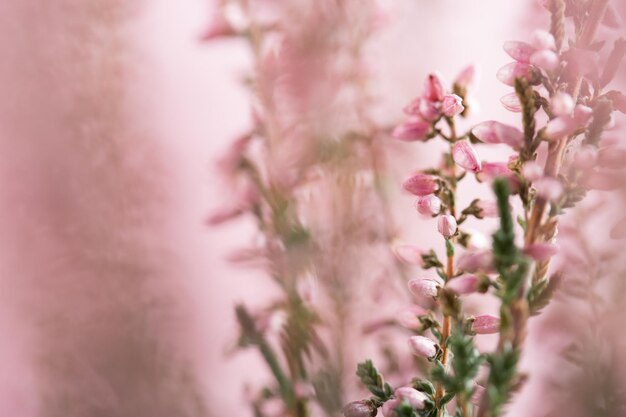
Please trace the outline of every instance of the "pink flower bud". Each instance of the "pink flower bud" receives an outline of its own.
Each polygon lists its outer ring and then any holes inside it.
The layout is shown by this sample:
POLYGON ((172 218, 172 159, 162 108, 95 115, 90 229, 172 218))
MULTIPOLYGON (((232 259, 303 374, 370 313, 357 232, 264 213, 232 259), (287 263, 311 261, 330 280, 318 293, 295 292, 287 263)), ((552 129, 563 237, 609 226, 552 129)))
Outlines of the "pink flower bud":
POLYGON ((496 74, 496 78, 505 85, 514 86, 515 79, 520 78, 524 78, 530 81, 534 81, 536 74, 534 69, 531 65, 523 63, 518 62, 514 62, 506 65, 500 68, 496 74))
POLYGON ((419 113, 421 117, 425 120, 429 121, 433 121, 441 116, 441 111, 438 105, 438 103, 429 101, 424 99, 421 99, 419 107, 419 113))
POLYGON ((459 295, 469 294, 477 291, 478 286, 479 282, 479 278, 475 275, 471 274, 465 274, 454 278, 448 281, 444 287, 448 289, 459 295))
POLYGON ((397 323, 406 328, 416 330, 421 328, 422 324, 418 317, 422 315, 426 314, 426 310, 416 305, 411 305, 397 311, 395 315, 395 319, 397 323))
POLYGON ((549 121, 545 129, 544 134, 545 138, 551 141, 560 139, 571 135, 578 129, 578 125, 572 117, 564 116, 559 116, 549 121))
POLYGON ((581 127, 587 126, 593 118, 593 111, 590 107, 583 105, 579 104, 574 107, 574 112, 573 117, 577 125, 581 127))
POLYGON ((469 273, 473 273, 481 271, 490 271, 493 267, 493 253, 489 250, 484 250, 482 251, 469 251, 462 254, 458 259, 457 266, 459 270, 469 273))
POLYGON ((549 201, 555 201, 559 199, 563 194, 563 187, 560 181, 557 179, 549 177, 544 177, 534 182, 534 186, 537 192, 537 196, 549 201))
POLYGON ((553 35, 544 30, 538 29, 533 32, 532 36, 531 45, 539 50, 556 50, 556 43, 553 35))
POLYGON ((465 140, 461 140, 455 144, 452 150, 452 156, 455 163, 462 168, 474 173, 476 173, 480 171, 482 167, 480 159, 476 151, 469 141, 465 140))
POLYGON ((416 98, 403 108, 404 113, 410 116, 419 116, 419 112, 420 104, 422 100, 421 98, 416 98))
POLYGON ((597 160, 599 167, 611 169, 622 169, 626 167, 626 149, 612 146, 610 147, 606 147, 599 150, 597 160))
POLYGON ((436 355, 437 351, 437 344, 429 338, 422 336, 411 336, 409 339, 409 346, 413 354, 417 356, 422 356, 428 358, 432 358, 436 355))
POLYGON ((428 216, 433 216, 439 214, 442 205, 441 201, 436 195, 430 194, 431 195, 423 196, 418 198, 415 205, 418 212, 423 215, 428 216))
POLYGON ((596 150, 593 146, 587 145, 583 145, 574 155, 574 164, 578 169, 585 170, 593 168, 595 166, 598 155, 596 150))
POLYGON ((535 243, 525 247, 523 252, 528 256, 536 261, 543 261, 548 259, 558 253, 558 248, 556 245, 549 243, 535 243))
POLYGON ((508 145, 515 149, 520 149, 524 143, 524 136, 521 130, 511 126, 495 121, 486 121, 475 126, 472 130, 472 134, 482 142, 486 143, 497 144, 503 143, 508 145))
POLYGON ((518 113, 522 111, 522 107, 517 94, 514 92, 501 97, 500 101, 504 107, 508 110, 512 112, 516 112, 518 113))
POLYGON ((410 264, 421 266, 423 265, 422 255, 424 251, 417 247, 412 245, 401 244, 399 245, 394 245, 392 249, 397 258, 401 261, 410 264))
POLYGON ((485 314, 475 317, 472 326, 472 331, 477 334, 491 334, 499 332, 500 321, 499 317, 489 314, 485 314))
POLYGON ((397 417, 397 414, 396 409, 401 405, 401 401, 398 399, 390 399, 392 400, 387 400, 383 405, 382 407, 383 417, 397 417))
POLYGON ((508 41, 504 43, 503 47, 505 51, 510 57, 519 62, 524 63, 529 63, 531 55, 536 52, 536 48, 527 43, 518 41, 508 41))
POLYGON ((468 89, 473 86, 476 82, 477 76, 477 68, 472 64, 466 67, 459 73, 453 83, 462 88, 468 89))
POLYGON ((425 402, 428 398, 425 394, 411 387, 401 387, 395 390, 394 394, 396 398, 403 402, 407 402, 412 407, 417 410, 422 410, 425 406, 425 402))
POLYGON ((546 49, 535 52, 531 57, 530 62, 531 64, 548 72, 551 72, 558 68, 559 64, 559 59, 557 54, 551 50, 546 49))
POLYGON ((395 138, 404 141, 420 141, 426 139, 431 130, 431 124, 422 120, 421 118, 413 117, 399 125, 393 130, 392 135, 395 138))
POLYGON ((484 162, 482 165, 482 170, 480 174, 481 180, 485 179, 484 176, 488 179, 493 179, 499 177, 510 177, 513 173, 508 167, 508 163, 498 162, 484 162))
POLYGON ((544 173, 544 169, 541 165, 534 161, 528 161, 524 166, 522 171, 525 178, 532 182, 537 180, 543 177, 544 173))
POLYGON ((550 106, 552 113, 556 116, 570 116, 574 109, 575 103, 572 97, 568 94, 564 92, 557 92, 551 100, 550 106))
POLYGON ((438 180, 436 176, 425 174, 418 173, 408 178, 408 179, 403 182, 402 187, 407 191, 415 195, 419 196, 423 196, 435 193, 439 188, 438 180))
POLYGON ((343 407, 342 412, 345 417, 375 417, 377 410, 373 407, 366 403, 362 401, 356 401, 350 403, 343 407))
POLYGON ((444 96, 446 93, 445 84, 442 79, 440 75, 436 73, 433 73, 428 75, 427 79, 426 79, 423 92, 422 97, 429 101, 436 102, 442 101, 444 96))
POLYGON ((449 215, 441 215, 438 220, 438 231, 446 238, 450 238, 456 233, 457 229, 457 224, 456 220, 453 216, 449 215))
POLYGON ((419 278, 415 279, 408 280, 408 287, 410 292, 415 295, 419 297, 436 297, 438 293, 439 284, 435 281, 431 279, 419 278))
POLYGON ((442 108, 443 114, 449 117, 453 117, 463 112, 464 108, 462 104, 462 98, 455 94, 448 94, 444 96, 442 103, 442 108))
POLYGON ((479 209, 479 216, 484 217, 489 217, 493 218, 495 217, 499 217, 498 207, 496 202, 493 200, 480 200, 475 204, 479 209))

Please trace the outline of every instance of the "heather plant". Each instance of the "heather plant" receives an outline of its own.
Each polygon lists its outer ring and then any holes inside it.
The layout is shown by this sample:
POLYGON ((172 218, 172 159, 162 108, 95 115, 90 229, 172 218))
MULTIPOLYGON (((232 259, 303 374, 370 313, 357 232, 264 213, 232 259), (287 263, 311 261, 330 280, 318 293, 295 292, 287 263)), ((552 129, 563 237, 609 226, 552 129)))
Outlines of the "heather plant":
POLYGON ((385 380, 371 360, 358 364, 357 375, 371 394, 369 398, 348 404, 343 410, 346 417, 375 416, 380 408, 385 417, 432 416, 498 416, 527 378, 518 368, 529 318, 540 313, 550 301, 566 271, 550 269, 550 260, 557 253, 556 238, 560 215, 581 201, 590 190, 611 190, 619 185, 614 175, 608 173, 607 155, 620 155, 620 149, 603 138, 603 133, 613 125, 613 111, 626 112, 626 98, 621 92, 607 88, 616 74, 626 50, 624 39, 600 39, 597 34, 601 25, 615 26, 614 13, 606 0, 577 1, 549 0, 542 3, 550 14, 550 30, 535 30, 530 42, 510 41, 503 48, 515 60, 498 71, 497 79, 514 89, 501 100, 508 110, 520 113, 520 127, 487 120, 464 132, 459 132, 460 121, 470 115, 467 103, 472 84, 473 67, 467 67, 449 87, 438 73, 429 74, 421 94, 404 109, 408 119, 392 131, 392 136, 406 142, 441 141, 447 145, 440 165, 414 173, 402 185, 406 191, 417 196, 416 208, 419 213, 436 218, 446 259, 439 259, 436 248, 426 250, 411 246, 397 247, 398 256, 426 270, 434 270, 437 277, 421 277, 408 281, 408 290, 424 304, 424 311, 415 311, 413 333, 407 340, 413 354, 427 359, 431 364, 428 370, 395 388, 385 380), (499 314, 472 316, 465 313, 464 295, 477 292, 493 295, 499 300, 499 314), (464 227, 469 218, 483 219, 492 216, 499 217, 499 226, 492 236, 492 245, 485 247, 475 233, 464 227), (458 192, 473 177, 493 190, 493 199, 475 198, 465 207, 461 207, 458 192), (506 162, 483 162, 479 156, 482 146, 506 144, 513 152, 506 162), (499 339, 494 352, 482 353, 477 349, 476 336, 497 332, 499 339), (485 377, 478 375, 483 365, 488 371, 485 377))

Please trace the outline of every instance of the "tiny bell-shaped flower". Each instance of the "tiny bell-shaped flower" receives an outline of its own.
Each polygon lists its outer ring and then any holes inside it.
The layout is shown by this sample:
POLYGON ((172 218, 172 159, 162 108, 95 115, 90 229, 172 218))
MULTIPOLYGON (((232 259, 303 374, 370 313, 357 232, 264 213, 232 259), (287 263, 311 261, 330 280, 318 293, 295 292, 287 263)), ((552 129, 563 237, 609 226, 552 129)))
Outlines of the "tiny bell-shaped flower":
POLYGON ((544 49, 546 50, 536 51, 531 57, 531 64, 548 72, 553 71, 558 68, 559 64, 559 59, 556 53, 551 50, 544 49))
POLYGON ((424 251, 417 247, 418 246, 403 244, 397 244, 393 245, 392 249, 394 253, 399 260, 408 264, 411 264, 421 266, 423 265, 423 261, 422 256, 424 251))
POLYGON ((496 78, 501 82, 509 86, 514 86, 516 78, 524 78, 534 83, 536 76, 535 71, 533 67, 529 64, 518 62, 514 62, 506 65, 500 68, 496 74, 496 78))
POLYGON ((524 248, 524 254, 528 256, 536 261, 542 261, 546 260, 550 258, 558 253, 558 247, 552 243, 537 243, 529 245, 524 248))
POLYGON ((442 204, 440 199, 433 194, 432 194, 418 198, 415 204, 417 211, 421 214, 427 216, 434 216, 440 213, 442 204))
POLYGON ((462 89, 468 89, 472 87, 476 83, 477 75, 478 70, 475 65, 471 64, 466 67, 462 70, 459 73, 454 81, 454 84, 462 89))
POLYGON ((571 115, 575 107, 575 103, 572 97, 568 94, 564 92, 557 92, 552 98, 550 104, 550 108, 552 112, 556 116, 567 116, 571 115))
POLYGON ((430 73, 425 82, 422 96, 427 100, 433 102, 438 102, 442 101, 446 93, 445 84, 442 79, 440 75, 436 73, 430 73))
POLYGON ((514 149, 520 149, 524 143, 524 136, 522 131, 512 126, 495 121, 486 121, 475 126, 472 130, 472 134, 482 142, 493 144, 498 144, 502 143, 510 146, 514 149))
POLYGON ((499 317, 493 315, 487 314, 483 314, 485 315, 480 315, 474 318, 471 328, 472 331, 477 334, 491 334, 499 332, 500 322, 499 317))
POLYGON ((403 403, 398 399, 390 399, 385 402, 382 406, 383 417, 397 417, 398 413, 397 415, 396 409, 403 403))
POLYGON ((355 401, 350 403, 343 407, 342 412, 345 417, 373 417, 377 414, 377 409, 371 405, 363 401, 355 401))
POLYGON ((449 280, 444 287, 459 295, 469 294, 476 292, 478 288, 479 280, 478 276, 471 274, 465 274, 454 278, 449 280))
POLYGON ((416 330, 422 328, 422 324, 418 317, 422 315, 426 314, 426 310, 419 306, 415 305, 411 305, 398 310, 395 314, 395 321, 402 326, 406 328, 416 330))
POLYGON ((409 338, 409 346, 413 354, 424 357, 428 358, 432 358, 436 356, 438 348, 436 343, 430 339, 426 337, 422 336, 413 336, 409 338))
POLYGON ((400 387, 395 390, 394 394, 396 398, 403 402, 407 403, 412 407, 417 410, 421 410, 425 408, 425 403, 429 398, 423 393, 411 387, 400 387))
POLYGON ((408 280, 408 287, 411 293, 417 296, 422 297, 436 297, 438 293, 439 284, 435 281, 430 279, 420 278, 415 279, 408 280))
POLYGON ((469 251, 464 253, 459 257, 457 265, 458 269, 468 273, 472 273, 482 271, 490 271, 493 267, 493 254, 491 250, 481 250, 479 251, 469 251))
POLYGON ((559 199, 563 194, 563 187, 561 183, 558 179, 550 177, 544 177, 534 182, 534 186, 537 192, 537 196, 549 201, 555 201, 559 199))
POLYGON ((481 172, 482 165, 479 157, 476 151, 469 141, 465 140, 461 140, 455 144, 452 150, 452 157, 456 164, 465 169, 473 173, 481 172))
POLYGON ((555 39, 552 34, 544 30, 538 29, 533 32, 531 42, 532 46, 539 50, 556 50, 556 43, 555 39))
POLYGON ((431 129, 431 124, 417 117, 412 117, 407 120, 395 128, 392 133, 392 136, 397 139, 408 142, 413 141, 421 141, 426 139, 431 129))
POLYGON ((518 62, 525 63, 529 63, 531 55, 536 52, 536 48, 529 44, 524 42, 516 41, 506 41, 503 46, 505 52, 513 59, 518 62))
POLYGON ((593 109, 587 106, 579 104, 574 107, 573 117, 576 122, 580 126, 586 126, 590 123, 593 118, 593 109))
POLYGON ((449 117, 453 117, 463 112, 464 108, 461 97, 455 94, 448 94, 444 96, 442 103, 442 111, 445 116, 449 117))
POLYGON ((575 122, 574 118, 565 116, 561 116, 555 118, 548 122, 544 132, 544 137, 550 141, 555 140, 572 135, 576 131, 578 127, 577 123, 575 122))
POLYGON ((456 233, 457 229, 457 223, 455 218, 451 215, 441 215, 438 220, 438 230, 446 239, 452 237, 456 233))
POLYGON ((403 182, 402 187, 407 191, 415 195, 419 196, 423 196, 435 193, 439 188, 438 180, 436 176, 421 173, 417 173, 409 178, 403 182))
POLYGON ((500 98, 500 100, 503 106, 509 111, 518 113, 522 111, 522 107, 518 97, 516 93, 512 92, 500 98))
POLYGON ((524 166, 522 172, 526 179, 532 182, 537 180, 543 177, 544 173, 544 169, 540 164, 534 161, 528 161, 524 166))
POLYGON ((479 209, 478 214, 479 218, 483 218, 488 217, 488 218, 499 217, 499 214, 497 204, 494 200, 478 200, 475 204, 478 209, 479 209))

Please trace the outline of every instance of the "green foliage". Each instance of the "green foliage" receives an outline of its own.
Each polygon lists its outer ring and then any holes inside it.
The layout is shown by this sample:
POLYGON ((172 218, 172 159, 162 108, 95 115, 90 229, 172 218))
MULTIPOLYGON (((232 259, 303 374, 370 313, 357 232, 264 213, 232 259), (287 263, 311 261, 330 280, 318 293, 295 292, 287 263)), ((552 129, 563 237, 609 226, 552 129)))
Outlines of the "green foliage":
POLYGON ((504 348, 487 356, 487 361, 490 367, 490 373, 487 388, 486 395, 488 395, 489 401, 490 416, 498 416, 502 412, 502 408, 509 400, 511 395, 519 386, 521 381, 517 374, 517 366, 519 359, 519 351, 508 344, 504 348))
POLYGON ((358 364, 356 373, 360 380, 375 397, 383 402, 391 398, 393 394, 393 389, 389 384, 385 382, 383 377, 376 368, 371 360, 368 359, 364 362, 358 364))

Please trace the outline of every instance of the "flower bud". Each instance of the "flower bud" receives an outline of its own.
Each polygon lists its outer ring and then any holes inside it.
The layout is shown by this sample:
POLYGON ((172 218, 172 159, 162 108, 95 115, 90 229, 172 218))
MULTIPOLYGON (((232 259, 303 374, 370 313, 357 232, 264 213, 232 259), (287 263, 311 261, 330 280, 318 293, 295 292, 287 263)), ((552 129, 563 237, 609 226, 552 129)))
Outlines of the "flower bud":
POLYGON ((491 334, 499 332, 500 321, 499 317, 489 314, 486 314, 475 317, 471 329, 475 334, 491 334))
POLYGON ((493 253, 489 250, 484 250, 482 251, 468 251, 459 256, 457 264, 457 268, 462 271, 469 273, 473 273, 481 271, 490 271, 493 267, 493 253))
POLYGON ((395 317, 396 322, 402 326, 406 328, 416 330, 422 328, 422 324, 418 317, 422 315, 426 314, 426 310, 416 305, 411 305, 401 309, 396 312, 395 317))
POLYGON ((593 109, 587 106, 579 104, 574 107, 574 112, 573 117, 577 125, 582 127, 586 126, 590 123, 593 118, 593 109))
POLYGON ((537 51, 532 55, 530 60, 531 64, 548 72, 551 72, 558 68, 559 64, 559 59, 557 54, 551 50, 545 50, 537 51))
POLYGON ((200 37, 200 41, 206 42, 211 41, 222 38, 238 35, 235 29, 227 19, 222 11, 217 11, 213 17, 206 30, 202 33, 200 37))
POLYGON ((449 280, 444 287, 459 295, 469 294, 477 291, 478 286, 479 282, 479 278, 475 275, 471 274, 465 274, 449 280))
POLYGON ((441 111, 437 103, 422 99, 419 105, 419 114, 423 119, 431 122, 435 120, 441 116, 441 111))
POLYGON ((423 196, 418 198, 415 205, 418 212, 423 215, 428 216, 433 216, 439 214, 442 205, 441 201, 438 197, 433 194, 429 194, 431 195, 423 196))
POLYGON ((543 261, 548 259, 558 253, 558 248, 556 245, 549 243, 535 243, 525 247, 523 252, 528 256, 536 261, 543 261))
POLYGON ((436 355, 437 351, 437 344, 429 338, 422 336, 411 336, 409 339, 409 346, 413 354, 418 356, 422 356, 428 358, 432 358, 436 355))
POLYGON ((549 201, 555 201, 559 199, 563 194, 563 187, 560 181, 557 179, 549 177, 544 177, 534 182, 534 186, 536 190, 537 196, 549 201))
POLYGON ((438 220, 438 231, 446 238, 450 238, 456 233, 457 229, 457 224, 456 220, 453 216, 449 215, 441 215, 438 220))
POLYGON ((480 159, 476 151, 469 141, 465 140, 461 140, 455 144, 452 150, 452 156, 455 163, 461 167, 471 172, 476 173, 480 171, 482 167, 480 159))
POLYGON ((433 102, 437 102, 442 101, 444 96, 446 93, 445 84, 442 79, 440 75, 436 73, 431 73, 433 74, 429 74, 425 82, 424 88, 422 96, 427 100, 433 102))
POLYGON ((454 84, 463 89, 468 89, 474 85, 476 81, 477 75, 477 69, 475 65, 471 64, 466 67, 459 73, 454 81, 454 84))
POLYGON ((522 107, 518 97, 516 93, 512 92, 500 98, 500 100, 503 106, 509 111, 518 113, 522 111, 522 107))
POLYGON ((504 43, 503 48, 507 54, 517 62, 525 63, 529 63, 531 55, 536 52, 536 48, 527 43, 518 41, 508 41, 504 43))
POLYGON ((539 50, 556 50, 556 43, 553 35, 544 30, 538 29, 533 32, 532 36, 531 45, 539 50))
POLYGON ((498 208, 496 201, 492 200, 478 200, 475 204, 479 210, 478 215, 480 218, 489 217, 493 218, 495 217, 499 217, 499 213, 498 208))
POLYGON ((398 399, 390 399, 392 400, 387 400, 383 405, 382 407, 383 417, 397 417, 397 414, 396 409, 401 405, 401 401, 398 399))
POLYGON ((363 401, 355 401, 350 403, 343 407, 342 412, 345 417, 373 417, 377 414, 377 409, 363 401))
POLYGON ((551 141, 560 139, 571 135, 577 130, 578 126, 573 117, 561 116, 555 118, 548 122, 544 132, 544 137, 551 141))
POLYGON ((411 387, 401 387, 395 390, 394 394, 396 398, 403 402, 407 402, 410 406, 417 410, 424 409, 426 400, 427 401, 428 398, 425 394, 411 387))
POLYGON ((534 82, 537 77, 534 69, 531 65, 524 63, 517 62, 513 62, 506 65, 500 68, 496 74, 496 78, 501 82, 509 86, 514 86, 516 78, 524 78, 532 82, 534 82))
POLYGON ((397 139, 404 141, 420 141, 426 139, 431 130, 431 124, 416 117, 412 117, 395 128, 392 133, 392 136, 397 139))
POLYGON ((567 116, 571 115, 575 107, 575 103, 572 97, 568 94, 564 92, 557 92, 553 97, 550 102, 550 106, 552 113, 556 116, 567 116))
POLYGON ((438 180, 436 176, 425 174, 418 173, 408 178, 408 179, 403 182, 402 187, 407 191, 415 195, 419 196, 423 196, 435 193, 439 188, 438 180))
POLYGON ((497 144, 503 143, 508 145, 515 149, 520 149, 524 144, 524 136, 522 131, 512 126, 495 121, 486 121, 475 126, 472 130, 472 134, 482 142, 486 143, 497 144))
POLYGON ((422 255, 424 251, 413 245, 399 244, 393 246, 392 249, 394 253, 399 260, 404 262, 410 264, 421 266, 423 265, 422 255))
POLYGON ((411 293, 417 296, 422 297, 436 297, 438 293, 439 286, 437 282, 430 279, 419 278, 415 279, 408 280, 408 287, 411 293))
POLYGON ((455 94, 448 94, 444 96, 442 103, 442 111, 445 116, 449 117, 453 117, 463 112, 464 108, 461 97, 455 94))
POLYGON ((525 178, 532 182, 537 180, 543 177, 544 173, 544 169, 541 165, 534 161, 528 161, 524 166, 522 171, 525 178))

